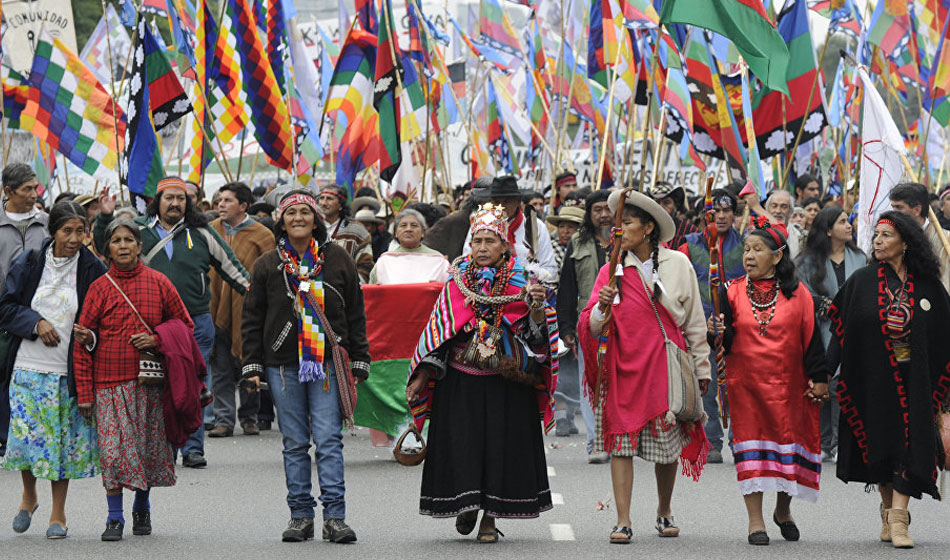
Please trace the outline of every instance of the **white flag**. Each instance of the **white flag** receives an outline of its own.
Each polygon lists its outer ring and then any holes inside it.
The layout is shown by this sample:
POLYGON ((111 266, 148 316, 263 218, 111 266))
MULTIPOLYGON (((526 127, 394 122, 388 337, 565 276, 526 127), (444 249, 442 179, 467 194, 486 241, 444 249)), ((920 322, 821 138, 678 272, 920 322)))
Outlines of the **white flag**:
POLYGON ((874 227, 880 214, 891 209, 889 194, 893 187, 903 179, 904 169, 901 158, 905 151, 903 139, 884 101, 874 85, 865 68, 861 67, 859 71, 865 94, 863 113, 862 142, 863 147, 860 174, 859 209, 857 223, 857 237, 858 245, 866 254, 871 254, 874 227))

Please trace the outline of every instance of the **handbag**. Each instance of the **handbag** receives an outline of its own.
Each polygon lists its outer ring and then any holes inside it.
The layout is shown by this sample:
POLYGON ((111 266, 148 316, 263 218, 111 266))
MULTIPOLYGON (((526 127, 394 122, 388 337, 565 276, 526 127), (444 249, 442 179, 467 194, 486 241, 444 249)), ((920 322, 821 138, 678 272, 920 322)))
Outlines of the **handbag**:
POLYGON ((324 329, 326 339, 330 341, 331 353, 335 369, 338 388, 341 415, 345 424, 349 427, 353 427, 353 418, 358 395, 356 380, 352 373, 348 352, 340 344, 322 308, 317 301, 312 291, 308 290, 305 293, 316 313, 317 317, 324 329))
MULTIPOLYGON (((148 350, 140 350, 138 381, 141 384, 164 384, 165 374, 160 353, 148 350)), ((134 305, 124 292, 107 272, 105 275, 132 309, 133 312, 146 329, 150 335, 154 335, 154 332, 141 316, 134 305)))
POLYGON ((699 384, 692 357, 688 352, 683 350, 673 341, 668 337, 651 292, 638 270, 638 277, 640 278, 654 312, 664 339, 667 359, 668 395, 668 402, 669 410, 678 421, 685 422, 693 422, 701 419, 704 413, 699 384))
POLYGON ((424 439, 414 423, 411 419, 409 425, 397 441, 393 449, 393 458, 400 464, 406 466, 416 466, 422 463, 426 456, 427 447, 424 439), (413 434, 416 439, 421 445, 421 449, 404 449, 403 445, 406 438, 409 434, 413 434))

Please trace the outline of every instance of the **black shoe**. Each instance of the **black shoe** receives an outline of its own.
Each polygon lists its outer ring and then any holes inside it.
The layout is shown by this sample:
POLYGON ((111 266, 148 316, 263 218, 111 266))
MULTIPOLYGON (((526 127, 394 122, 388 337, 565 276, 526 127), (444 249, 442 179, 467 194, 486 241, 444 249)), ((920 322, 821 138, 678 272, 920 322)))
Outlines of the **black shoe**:
POLYGON ((779 522, 776 515, 773 513, 773 521, 780 529, 782 537, 787 541, 798 541, 800 538, 800 532, 794 521, 779 522))
POLYGON ((288 524, 287 528, 282 534, 282 542, 301 542, 314 538, 314 520, 311 518, 292 518, 288 524))
POLYGON ((207 465, 207 461, 203 455, 198 453, 193 453, 183 456, 182 463, 184 467, 199 469, 204 469, 207 465))
POLYGON ((260 431, 269 431, 272 429, 272 425, 271 421, 265 420, 260 420, 257 422, 257 426, 260 431))
POLYGON ((751 545, 760 546, 764 546, 769 545, 769 537, 765 531, 756 531, 748 534, 748 543, 751 545))
POLYGON ((124 524, 118 520, 109 520, 105 530, 101 536, 101 541, 120 541, 123 537, 124 524))
POLYGON ((133 523, 132 530, 133 535, 141 536, 150 535, 152 531, 152 528, 150 518, 150 510, 144 510, 140 511, 132 511, 132 519, 133 523))
POLYGON ((328 540, 335 543, 349 543, 357 540, 355 531, 347 525, 343 519, 329 519, 324 521, 322 533, 323 540, 328 540))

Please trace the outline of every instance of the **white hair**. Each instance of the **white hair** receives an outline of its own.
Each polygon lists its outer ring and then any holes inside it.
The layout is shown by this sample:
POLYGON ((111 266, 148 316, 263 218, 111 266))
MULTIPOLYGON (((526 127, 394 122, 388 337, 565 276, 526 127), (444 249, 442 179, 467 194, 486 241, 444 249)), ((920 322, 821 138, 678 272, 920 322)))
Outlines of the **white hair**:
POLYGON ((415 218, 418 222, 423 230, 424 231, 428 229, 426 221, 423 215, 419 211, 412 209, 403 209, 395 218, 393 224, 393 230, 396 230, 403 219, 410 216, 415 218))

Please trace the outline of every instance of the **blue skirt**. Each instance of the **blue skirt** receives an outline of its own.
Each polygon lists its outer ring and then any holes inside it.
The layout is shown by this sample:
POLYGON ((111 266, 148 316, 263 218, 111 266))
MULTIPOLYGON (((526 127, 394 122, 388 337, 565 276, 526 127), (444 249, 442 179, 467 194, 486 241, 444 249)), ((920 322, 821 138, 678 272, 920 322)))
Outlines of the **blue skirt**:
POLYGON ((35 477, 54 481, 84 478, 95 476, 98 463, 97 438, 95 420, 83 418, 79 413, 76 399, 69 396, 66 376, 17 368, 13 372, 9 392, 11 415, 8 444, 4 464, 5 469, 15 471, 30 471, 35 477))

